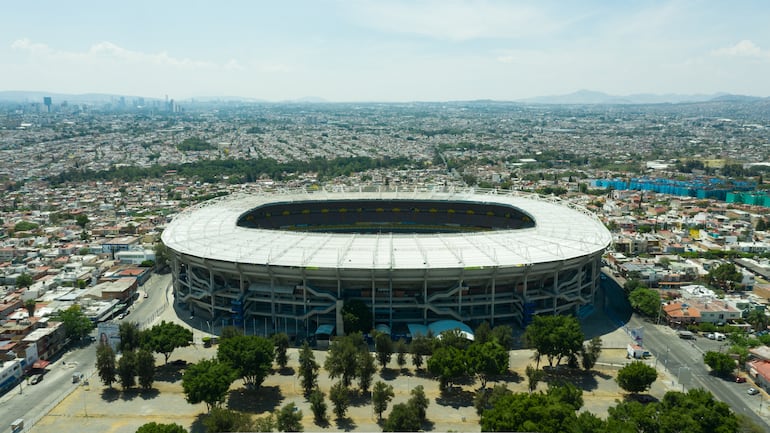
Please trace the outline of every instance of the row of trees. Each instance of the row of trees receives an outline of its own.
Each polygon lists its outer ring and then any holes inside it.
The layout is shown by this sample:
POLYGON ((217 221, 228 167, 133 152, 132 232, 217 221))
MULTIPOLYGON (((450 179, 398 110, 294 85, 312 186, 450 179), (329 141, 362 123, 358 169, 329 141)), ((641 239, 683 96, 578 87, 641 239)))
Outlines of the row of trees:
POLYGON ((120 343, 117 349, 121 354, 119 361, 113 348, 106 340, 101 339, 97 349, 97 371, 100 378, 105 385, 112 387, 112 383, 119 382, 124 390, 131 388, 136 385, 136 377, 142 389, 150 389, 154 381, 155 363, 153 352, 163 354, 166 364, 173 351, 177 348, 189 346, 192 342, 193 334, 189 329, 174 323, 164 321, 144 331, 139 329, 137 324, 133 322, 123 322, 119 325, 120 343))
POLYGON ((248 390, 256 390, 261 386, 265 378, 272 372, 273 362, 277 361, 280 367, 284 368, 288 361, 287 351, 289 340, 287 334, 277 334, 271 338, 244 335, 236 328, 231 327, 223 330, 216 357, 189 365, 182 378, 182 385, 187 401, 193 404, 202 402, 206 404, 208 412, 214 407, 219 407, 225 399, 231 385, 236 379, 240 378, 248 390))

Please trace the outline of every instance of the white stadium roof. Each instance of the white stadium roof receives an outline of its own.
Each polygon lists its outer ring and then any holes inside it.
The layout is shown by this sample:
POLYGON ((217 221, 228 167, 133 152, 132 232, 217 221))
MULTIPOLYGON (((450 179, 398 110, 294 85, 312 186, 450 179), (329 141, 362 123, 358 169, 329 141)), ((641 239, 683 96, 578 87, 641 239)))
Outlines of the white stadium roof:
POLYGON ((421 269, 507 267, 566 260, 602 251, 611 244, 611 235, 598 218, 583 209, 555 199, 509 192, 445 191, 331 192, 323 190, 316 192, 299 191, 223 197, 180 212, 163 232, 162 239, 168 247, 180 253, 219 261, 288 267, 359 269, 421 269), (239 227, 235 224, 241 215, 258 206, 274 202, 321 201, 327 199, 388 199, 468 201, 509 205, 522 210, 533 218, 536 227, 523 229, 485 231, 465 233, 415 234, 386 233, 378 234, 321 233, 239 227))

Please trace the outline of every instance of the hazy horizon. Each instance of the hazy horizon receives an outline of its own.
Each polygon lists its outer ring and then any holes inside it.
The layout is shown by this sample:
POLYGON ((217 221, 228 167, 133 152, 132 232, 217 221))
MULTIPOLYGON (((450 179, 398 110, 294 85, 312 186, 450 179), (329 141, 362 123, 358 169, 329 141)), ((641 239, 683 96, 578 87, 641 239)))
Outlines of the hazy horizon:
POLYGON ((88 0, 65 3, 51 1, 6 4, 0 32, 0 64, 4 78, 1 90, 82 94, 95 93, 178 99, 228 97, 281 101, 311 97, 333 102, 382 102, 480 100, 514 101, 533 97, 568 94, 584 89, 618 96, 642 94, 733 94, 770 97, 770 33, 770 7, 763 2, 656 1, 630 4, 593 1, 574 3, 485 1, 291 1, 275 3, 233 1, 228 3, 167 1, 114 4, 88 0))

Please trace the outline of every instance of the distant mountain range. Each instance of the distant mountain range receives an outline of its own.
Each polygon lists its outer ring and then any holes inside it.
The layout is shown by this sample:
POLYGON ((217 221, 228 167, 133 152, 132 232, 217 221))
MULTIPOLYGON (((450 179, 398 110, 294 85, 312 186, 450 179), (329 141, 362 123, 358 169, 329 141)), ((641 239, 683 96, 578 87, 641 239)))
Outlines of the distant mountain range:
POLYGON ((687 103, 718 101, 731 101, 735 102, 742 101, 746 102, 761 100, 765 98, 724 93, 687 95, 681 94, 637 94, 622 96, 606 94, 602 92, 586 90, 580 90, 569 94, 548 96, 542 96, 518 100, 516 102, 535 104, 558 104, 591 105, 636 104, 687 103))
MULTIPOLYGON (((751 96, 737 95, 725 93, 703 94, 635 94, 623 96, 612 95, 596 91, 580 90, 572 93, 561 95, 542 96, 510 101, 488 100, 486 102, 511 102, 528 104, 598 105, 635 104, 690 103, 718 101, 727 102, 746 102, 770 99, 751 96)), ((43 97, 51 96, 55 105, 65 101, 69 103, 90 103, 95 104, 116 103, 122 96, 128 104, 141 97, 146 101, 161 101, 161 98, 96 93, 80 94, 68 94, 34 91, 0 91, 0 102, 31 103, 42 103, 43 97)), ((232 96, 203 96, 176 100, 179 103, 196 103, 227 102, 260 103, 280 102, 285 103, 324 103, 331 102, 319 97, 305 97, 291 100, 271 101, 256 98, 232 96)))

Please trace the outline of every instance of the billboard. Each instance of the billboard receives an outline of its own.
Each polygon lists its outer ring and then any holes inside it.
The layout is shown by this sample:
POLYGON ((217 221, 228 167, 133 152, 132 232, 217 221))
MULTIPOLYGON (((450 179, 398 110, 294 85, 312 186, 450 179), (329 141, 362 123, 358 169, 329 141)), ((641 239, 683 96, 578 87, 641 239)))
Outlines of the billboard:
POLYGON ((97 339, 98 337, 97 344, 109 344, 113 350, 117 354, 120 343, 120 339, 119 324, 110 322, 103 322, 98 324, 97 329, 97 339))

